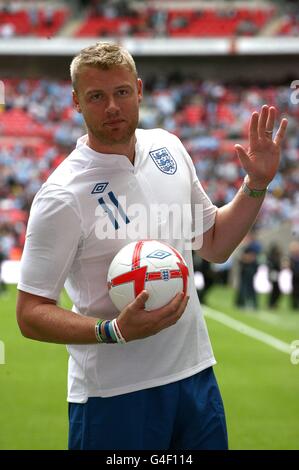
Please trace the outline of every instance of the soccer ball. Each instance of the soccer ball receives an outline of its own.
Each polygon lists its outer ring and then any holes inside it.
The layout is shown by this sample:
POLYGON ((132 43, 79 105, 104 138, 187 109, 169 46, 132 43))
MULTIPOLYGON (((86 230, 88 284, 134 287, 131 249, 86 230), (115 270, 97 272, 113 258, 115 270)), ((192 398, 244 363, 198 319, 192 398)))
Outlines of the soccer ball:
POLYGON ((177 293, 182 292, 187 293, 189 272, 185 261, 179 252, 171 246, 159 241, 153 240, 142 240, 128 244, 122 248, 115 256, 110 265, 107 278, 109 294, 112 301, 116 308, 120 311, 126 306, 133 301, 140 292, 145 289, 149 292, 149 297, 145 305, 145 310, 151 310, 159 308, 165 305, 172 300, 177 293))

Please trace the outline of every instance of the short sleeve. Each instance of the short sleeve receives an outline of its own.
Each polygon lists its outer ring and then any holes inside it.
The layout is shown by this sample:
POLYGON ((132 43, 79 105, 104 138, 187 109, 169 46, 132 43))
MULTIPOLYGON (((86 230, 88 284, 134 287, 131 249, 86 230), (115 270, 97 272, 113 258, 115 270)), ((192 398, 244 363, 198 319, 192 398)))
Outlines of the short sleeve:
POLYGON ((24 249, 21 262, 21 267, 20 278, 17 289, 37 295, 52 299, 57 300, 63 287, 79 246, 82 233, 79 215, 73 205, 70 197, 61 190, 54 194, 50 192, 44 195, 39 195, 33 203, 28 224, 24 249))
POLYGON ((213 205, 203 188, 197 177, 192 184, 192 192, 191 196, 192 212, 193 232, 195 237, 201 235, 211 228, 214 224, 217 210, 217 206, 213 205))
POLYGON ((176 138, 180 151, 183 155, 189 170, 191 182, 191 194, 192 226, 192 232, 195 238, 200 237, 214 225, 216 216, 217 208, 212 202, 204 190, 197 176, 195 168, 192 159, 179 139, 176 138))

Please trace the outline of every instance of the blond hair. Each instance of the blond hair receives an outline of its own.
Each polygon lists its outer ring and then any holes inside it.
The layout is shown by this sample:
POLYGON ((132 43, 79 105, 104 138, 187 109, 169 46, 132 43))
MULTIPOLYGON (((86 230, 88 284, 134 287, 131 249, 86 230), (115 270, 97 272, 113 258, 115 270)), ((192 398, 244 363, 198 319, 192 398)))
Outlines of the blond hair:
POLYGON ((125 49, 117 44, 104 42, 100 42, 81 50, 79 54, 73 58, 70 67, 71 78, 74 89, 76 88, 77 79, 81 68, 85 66, 90 66, 97 67, 103 70, 108 70, 117 67, 124 67, 133 72, 137 79, 137 72, 134 60, 130 53, 125 49))

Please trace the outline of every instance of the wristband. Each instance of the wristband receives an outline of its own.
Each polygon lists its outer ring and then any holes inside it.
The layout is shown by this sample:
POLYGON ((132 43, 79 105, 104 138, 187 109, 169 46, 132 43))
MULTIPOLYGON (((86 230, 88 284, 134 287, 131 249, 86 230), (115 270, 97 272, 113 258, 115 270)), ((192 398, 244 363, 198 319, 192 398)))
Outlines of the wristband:
POLYGON ((96 338, 99 343, 103 343, 104 341, 102 337, 101 330, 101 324, 102 324, 104 320, 99 320, 95 325, 95 334, 96 338))
POLYGON ((263 189, 261 190, 255 189, 251 189, 249 188, 244 180, 241 188, 244 193, 250 197, 256 198, 263 197, 266 193, 268 188, 263 189))
POLYGON ((115 343, 127 343, 122 335, 117 323, 116 319, 112 320, 112 321, 100 319, 95 325, 95 335, 98 343, 104 343, 108 344, 115 343))
POLYGON ((116 317, 113 321, 112 319, 112 324, 115 334, 117 338, 117 342, 122 344, 126 343, 126 341, 122 335, 117 322, 117 321, 116 317))
POLYGON ((114 330, 113 325, 113 321, 110 321, 109 324, 109 329, 110 335, 113 341, 111 342, 115 343, 119 342, 117 340, 117 336, 114 330))
POLYGON ((115 341, 113 337, 111 335, 109 326, 111 323, 111 321, 107 321, 102 325, 104 325, 104 329, 105 335, 107 339, 106 342, 109 343, 114 343, 115 341))

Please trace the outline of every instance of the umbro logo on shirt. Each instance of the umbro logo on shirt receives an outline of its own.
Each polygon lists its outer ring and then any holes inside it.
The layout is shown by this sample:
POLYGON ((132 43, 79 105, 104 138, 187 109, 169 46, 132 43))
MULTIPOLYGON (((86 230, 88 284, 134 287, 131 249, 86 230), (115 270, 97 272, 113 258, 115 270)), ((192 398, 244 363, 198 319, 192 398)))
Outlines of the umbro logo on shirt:
POLYGON ((102 183, 97 183, 94 187, 91 193, 92 194, 96 194, 103 193, 107 187, 109 183, 107 182, 100 182, 102 183))

